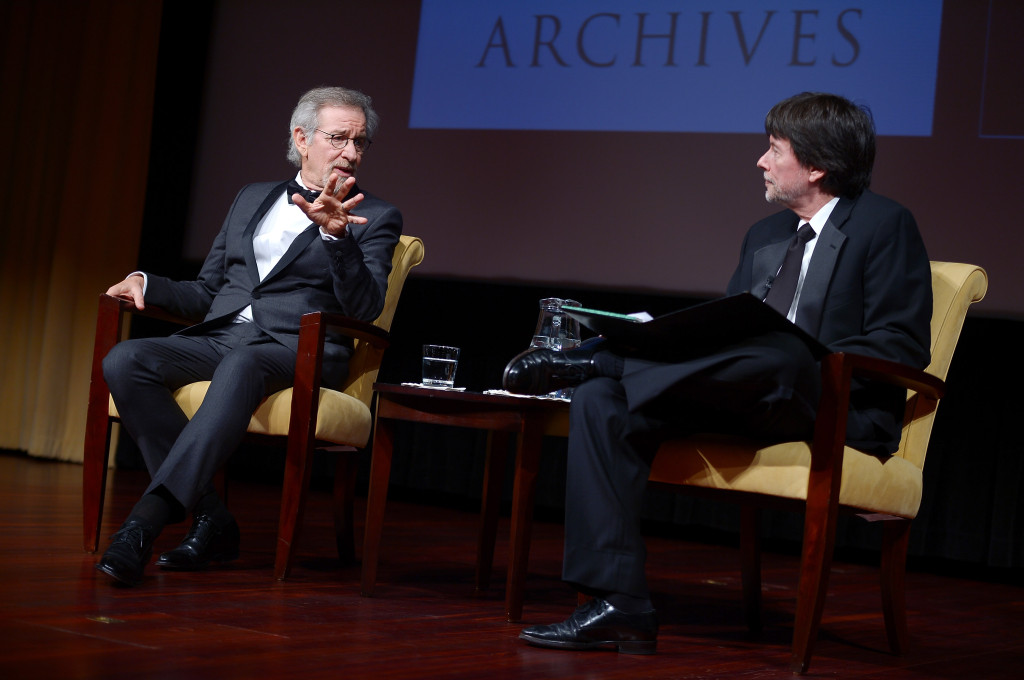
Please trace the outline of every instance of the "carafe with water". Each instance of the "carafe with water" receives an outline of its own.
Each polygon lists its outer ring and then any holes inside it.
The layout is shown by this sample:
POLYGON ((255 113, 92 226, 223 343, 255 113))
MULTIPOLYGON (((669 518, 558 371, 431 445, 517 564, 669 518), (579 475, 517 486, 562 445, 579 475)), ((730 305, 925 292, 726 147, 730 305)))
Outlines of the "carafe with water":
MULTIPOLYGON (((562 351, 579 347, 581 340, 579 322, 564 313, 562 306, 582 306, 577 301, 552 297, 539 300, 540 313, 531 346, 562 351)), ((571 397, 572 387, 554 392, 552 396, 567 398, 571 397)))

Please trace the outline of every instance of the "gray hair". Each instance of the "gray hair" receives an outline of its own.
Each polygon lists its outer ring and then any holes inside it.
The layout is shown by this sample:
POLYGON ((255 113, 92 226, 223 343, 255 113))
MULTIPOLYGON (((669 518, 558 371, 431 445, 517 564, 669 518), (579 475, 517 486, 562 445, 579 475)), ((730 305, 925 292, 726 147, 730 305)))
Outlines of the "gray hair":
POLYGON ((297 167, 301 167, 301 156, 295 144, 292 132, 296 127, 301 127, 308 139, 319 124, 319 110, 325 106, 338 106, 359 108, 363 111, 366 121, 366 135, 368 139, 373 140, 379 125, 379 115, 373 110, 371 98, 359 91, 338 87, 319 87, 306 92, 300 99, 292 113, 289 130, 287 159, 297 167))

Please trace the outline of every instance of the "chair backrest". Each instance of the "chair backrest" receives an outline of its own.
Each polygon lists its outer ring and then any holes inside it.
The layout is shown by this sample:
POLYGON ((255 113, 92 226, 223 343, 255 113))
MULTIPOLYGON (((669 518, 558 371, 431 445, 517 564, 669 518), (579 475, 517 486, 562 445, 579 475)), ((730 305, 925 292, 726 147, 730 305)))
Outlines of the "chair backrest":
MULTIPOLYGON (((424 256, 424 248, 422 240, 416 237, 402 235, 395 247, 391 271, 389 275, 385 302, 383 310, 373 324, 389 332, 406 278, 411 268, 421 263, 424 256)), ((342 391, 362 401, 369 407, 372 399, 372 385, 376 380, 383 356, 384 349, 375 348, 366 341, 356 340, 354 344, 354 351, 349 361, 349 373, 342 391)))
MULTIPOLYGON (((975 265, 945 262, 932 262, 933 310, 931 321, 931 362, 925 371, 945 381, 969 306, 983 298, 987 290, 988 278, 984 269, 975 265)), ((923 470, 927 449, 938 401, 921 398, 916 394, 909 394, 900 448, 895 454, 904 458, 923 470)))

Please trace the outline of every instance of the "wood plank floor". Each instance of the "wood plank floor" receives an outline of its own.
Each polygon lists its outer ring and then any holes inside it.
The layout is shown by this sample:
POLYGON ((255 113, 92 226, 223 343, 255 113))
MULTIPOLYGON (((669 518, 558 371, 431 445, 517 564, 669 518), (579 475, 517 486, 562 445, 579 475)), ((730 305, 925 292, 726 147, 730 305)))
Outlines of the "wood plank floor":
MULTIPOLYGON (((662 624, 658 655, 639 657, 602 652, 566 652, 531 648, 516 639, 521 626, 563 619, 574 606, 576 596, 559 581, 561 526, 539 522, 535 529, 523 624, 509 624, 502 619, 508 521, 502 523, 492 589, 475 596, 472 585, 476 517, 470 512, 403 503, 389 503, 377 592, 371 599, 359 596, 359 567, 340 568, 335 560, 327 494, 314 492, 292 578, 276 583, 271 577, 278 496, 275 487, 253 482, 233 483, 231 501, 243 531, 242 557, 229 567, 203 573, 162 573, 150 566, 144 585, 133 589, 117 587, 92 569, 97 557, 81 551, 80 466, 0 454, 0 678, 43 680, 54 678, 490 678, 786 678, 797 557, 767 553, 764 566, 766 627, 755 637, 743 625, 736 549, 659 537, 649 539, 651 581, 662 624)), ((1021 587, 917 572, 908 574, 909 620, 914 648, 902 659, 887 653, 874 567, 838 563, 833 570, 830 595, 809 677, 913 679, 930 678, 1018 678, 1024 665, 1024 591, 1021 587)), ((121 471, 112 475, 104 533, 112 532, 145 484, 145 476, 121 471)), ((158 540, 157 551, 173 547, 184 530, 174 526, 158 540)))

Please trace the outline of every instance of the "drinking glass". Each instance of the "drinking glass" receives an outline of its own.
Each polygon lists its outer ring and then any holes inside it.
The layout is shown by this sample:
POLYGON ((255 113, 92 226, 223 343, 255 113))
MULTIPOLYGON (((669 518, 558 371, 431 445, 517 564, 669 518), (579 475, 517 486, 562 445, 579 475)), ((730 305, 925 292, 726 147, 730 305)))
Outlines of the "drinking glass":
POLYGON ((422 384, 426 385, 453 388, 460 351, 457 347, 438 345, 423 345, 422 374, 422 384))

